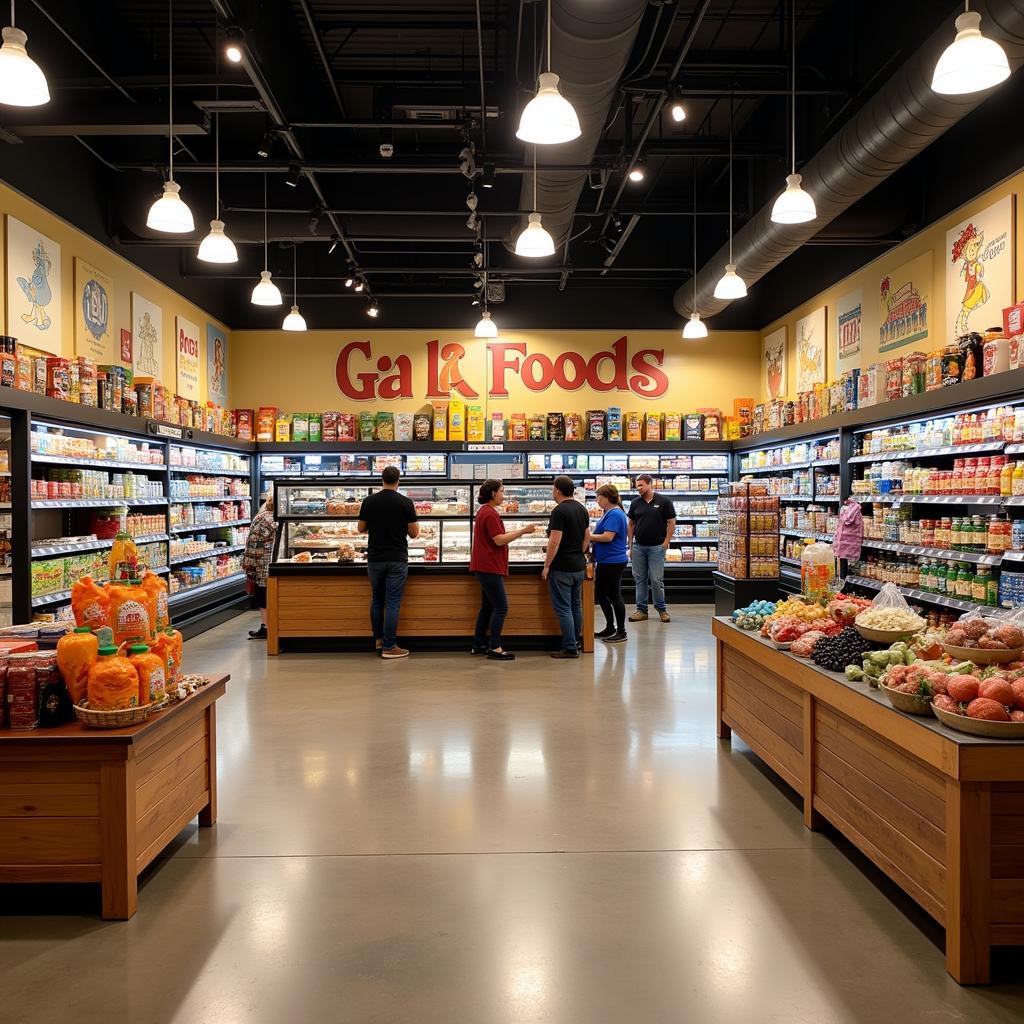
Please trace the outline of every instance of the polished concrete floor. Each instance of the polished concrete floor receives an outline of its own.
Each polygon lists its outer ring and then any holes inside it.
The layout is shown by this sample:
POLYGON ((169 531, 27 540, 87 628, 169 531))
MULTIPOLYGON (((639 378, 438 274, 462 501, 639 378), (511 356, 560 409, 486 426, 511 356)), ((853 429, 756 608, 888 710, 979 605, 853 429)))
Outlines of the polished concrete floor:
POLYGON ((938 929, 834 836, 805 832, 796 803, 737 739, 731 747, 714 739, 714 652, 707 608, 675 608, 673 624, 640 623, 627 643, 568 664, 534 653, 506 665, 455 655, 424 654, 386 664, 369 655, 294 654, 267 660, 261 644, 244 639, 254 617, 238 618, 187 644, 187 665, 233 675, 219 712, 220 822, 212 831, 190 827, 144 879, 137 916, 128 923, 102 923, 92 889, 54 892, 0 887, 0 1022, 109 1022, 435 1024, 832 1024, 836 1022, 1017 1022, 1024 1020, 1024 973, 1012 962, 999 965, 1000 983, 986 989, 961 989, 945 973, 938 929))

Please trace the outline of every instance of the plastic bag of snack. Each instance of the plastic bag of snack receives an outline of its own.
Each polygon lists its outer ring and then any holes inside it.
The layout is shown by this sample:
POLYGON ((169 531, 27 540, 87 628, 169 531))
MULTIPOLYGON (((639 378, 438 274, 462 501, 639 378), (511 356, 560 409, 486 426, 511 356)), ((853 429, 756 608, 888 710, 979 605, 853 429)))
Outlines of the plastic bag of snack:
POLYGON ((428 406, 413 414, 413 440, 420 441, 428 441, 432 439, 432 422, 433 412, 431 406, 428 406))
POLYGON ((895 583, 888 582, 883 585, 879 592, 872 601, 871 607, 860 612, 856 617, 855 622, 862 627, 886 631, 917 631, 925 627, 926 622, 912 610, 895 583))
POLYGON ((545 414, 541 413, 536 413, 531 415, 529 423, 529 441, 542 441, 546 440, 546 434, 547 418, 545 414))
POLYGON ((527 418, 525 413, 521 412, 513 412, 510 417, 509 426, 509 440, 514 441, 525 441, 528 439, 527 418))
POLYGON ((376 413, 375 424, 375 440, 382 441, 393 442, 395 438, 394 417, 392 413, 382 411, 376 413))
POLYGON ((356 413, 339 413, 337 430, 339 434, 337 438, 339 442, 351 442, 356 441, 358 430, 356 413))
POLYGON ((322 416, 322 441, 335 442, 339 440, 338 433, 339 413, 335 411, 325 411, 322 416))
POLYGON ((411 441, 413 438, 413 413, 400 412, 395 414, 395 439, 398 441, 411 441))

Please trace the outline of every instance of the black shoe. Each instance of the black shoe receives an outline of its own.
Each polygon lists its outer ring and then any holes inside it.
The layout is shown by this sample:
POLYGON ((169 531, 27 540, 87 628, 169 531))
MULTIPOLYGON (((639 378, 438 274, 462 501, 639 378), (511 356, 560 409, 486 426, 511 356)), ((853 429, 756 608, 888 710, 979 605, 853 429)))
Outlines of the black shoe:
POLYGON ((625 631, 619 632, 603 638, 606 643, 621 643, 627 641, 628 637, 625 631))
POLYGON ((550 657, 557 659, 575 659, 579 657, 579 652, 576 650, 559 649, 558 651, 552 653, 550 657))
POLYGON ((615 634, 615 628, 606 626, 603 630, 594 634, 595 639, 604 639, 615 634))
POLYGON ((263 640, 267 639, 267 630, 265 625, 263 625, 257 630, 248 632, 249 638, 255 640, 263 640))
POLYGON ((515 660, 515 656, 513 653, 506 651, 497 651, 488 649, 485 656, 489 659, 494 660, 508 661, 515 660))
POLYGON ((480 655, 487 655, 489 652, 489 648, 485 645, 478 645, 474 644, 471 648, 470 654, 475 656, 480 655))

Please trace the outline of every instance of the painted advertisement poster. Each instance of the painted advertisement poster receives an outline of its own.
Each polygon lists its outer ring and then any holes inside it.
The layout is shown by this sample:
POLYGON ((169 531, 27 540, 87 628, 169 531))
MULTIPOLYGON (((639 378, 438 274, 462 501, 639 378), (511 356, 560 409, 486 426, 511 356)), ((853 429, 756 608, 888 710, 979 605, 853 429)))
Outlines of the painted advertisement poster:
POLYGON ((797 321, 796 332, 797 378, 797 393, 814 390, 815 385, 826 383, 826 324, 827 308, 822 306, 797 321))
POLYGON ((200 401, 200 379, 202 362, 201 353, 200 330, 198 325, 179 315, 176 319, 176 392, 179 397, 195 401, 200 401))
POLYGON ((26 346, 58 355, 62 355, 62 317, 61 250, 58 244, 35 229, 8 215, 6 239, 6 292, 8 331, 26 346))
POLYGON ((112 326, 113 314, 112 306, 113 282, 110 276, 79 257, 74 258, 74 288, 76 304, 74 341, 76 355, 87 357, 102 365, 116 363, 117 350, 112 326))
POLYGON ((154 377, 163 384, 163 353, 162 308, 137 293, 131 292, 132 318, 132 354, 133 370, 136 376, 154 377))
POLYGON ((924 344, 929 336, 929 308, 933 263, 933 255, 930 250, 907 263, 881 275, 879 283, 879 352, 883 353, 912 344, 924 344))
POLYGON ((859 358, 862 348, 863 312, 863 290, 858 288, 838 300, 836 311, 836 363, 838 374, 850 367, 859 365, 859 358))
POLYGON ((226 334, 213 324, 207 323, 206 328, 207 387, 208 401, 226 407, 227 403, 228 382, 227 377, 228 341, 226 334))
POLYGON ((1014 303, 1014 197, 1010 195, 962 221, 946 233, 945 266, 947 338, 951 340, 970 332, 983 333, 987 327, 1000 322, 1002 310, 1014 303))
POLYGON ((762 392, 768 400, 772 400, 785 397, 787 390, 786 327, 783 326, 763 338, 763 375, 762 392))

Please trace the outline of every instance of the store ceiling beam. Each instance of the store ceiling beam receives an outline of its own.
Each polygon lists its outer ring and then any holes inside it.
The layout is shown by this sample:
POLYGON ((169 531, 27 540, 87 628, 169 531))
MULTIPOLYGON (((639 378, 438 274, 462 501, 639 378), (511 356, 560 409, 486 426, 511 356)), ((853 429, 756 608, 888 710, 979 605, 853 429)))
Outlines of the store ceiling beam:
MULTIPOLYGON (((431 210, 334 208, 326 211, 341 216, 445 217, 465 220, 465 213, 457 210, 431 210)), ((693 217, 693 210, 646 208, 639 210, 619 210, 621 215, 643 217, 693 217)), ((485 210, 482 215, 488 218, 524 217, 529 211, 517 210, 485 210)), ((268 208, 268 214, 301 217, 309 217, 310 209, 268 208)), ((263 207, 230 206, 222 204, 222 212, 229 213, 263 214, 263 207)), ((725 217, 729 215, 729 210, 700 209, 696 215, 703 217, 725 217)), ((602 211, 577 211, 575 216, 579 218, 596 218, 606 216, 602 211)), ((320 241, 331 242, 330 238, 319 236, 311 236, 320 241)), ((742 211, 734 211, 738 217, 742 211)), ((467 234, 467 239, 471 240, 471 236, 467 234)))
POLYGON ((346 109, 334 79, 331 64, 325 51, 320 30, 319 30, 308 0, 297 0, 306 22, 331 93, 337 107, 343 118, 346 116, 346 109))
MULTIPOLYGON (((4 127, 6 131, 22 138, 37 137, 108 136, 168 136, 167 107, 121 106, 115 109, 98 109, 94 107, 70 111, 66 103, 52 109, 49 105, 41 108, 4 108, 4 127)), ((181 104, 181 108, 174 111, 173 131, 176 136, 205 136, 209 134, 209 118, 204 112, 189 104, 181 104)))

